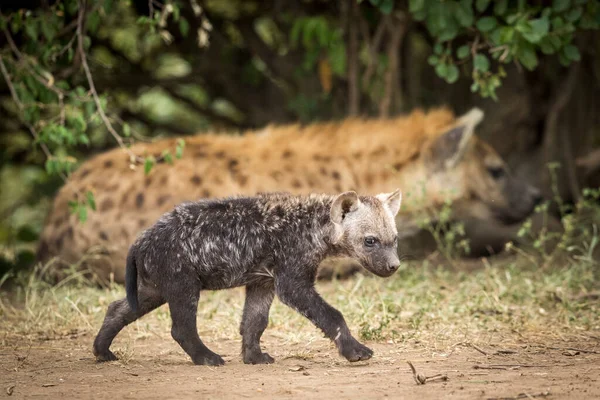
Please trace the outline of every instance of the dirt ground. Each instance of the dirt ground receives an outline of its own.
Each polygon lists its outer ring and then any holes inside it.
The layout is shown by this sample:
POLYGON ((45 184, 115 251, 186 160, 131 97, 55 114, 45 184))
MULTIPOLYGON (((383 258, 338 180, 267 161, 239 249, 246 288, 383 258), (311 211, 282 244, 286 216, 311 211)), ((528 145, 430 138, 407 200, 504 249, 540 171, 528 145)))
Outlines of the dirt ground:
POLYGON ((264 334, 263 346, 276 360, 275 364, 254 366, 242 364, 239 354, 240 340, 206 340, 209 346, 224 357, 227 365, 220 367, 194 366, 172 339, 156 336, 126 344, 117 340, 114 345, 124 360, 108 363, 96 363, 91 353, 92 334, 74 332, 68 336, 47 340, 35 340, 27 344, 13 343, 6 337, 0 354, 2 398, 152 399, 189 398, 300 398, 341 399, 351 398, 488 399, 507 399, 530 398, 573 399, 600 398, 600 337, 584 340, 562 340, 558 343, 514 343, 482 347, 459 343, 449 347, 449 351, 434 351, 421 344, 366 343, 375 350, 375 356, 367 362, 349 363, 339 357, 331 344, 323 338, 306 344, 290 344, 275 335, 264 334), (421 377, 430 377, 439 374, 441 379, 427 379, 425 384, 418 385, 407 361, 412 363, 421 377))

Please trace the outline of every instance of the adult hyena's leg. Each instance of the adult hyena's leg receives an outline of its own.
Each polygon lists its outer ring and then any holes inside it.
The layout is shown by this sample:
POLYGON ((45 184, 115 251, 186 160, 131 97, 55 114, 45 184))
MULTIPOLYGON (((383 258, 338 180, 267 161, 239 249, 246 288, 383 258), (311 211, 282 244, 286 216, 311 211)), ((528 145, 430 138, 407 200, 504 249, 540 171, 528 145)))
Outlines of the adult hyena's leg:
POLYGON ((249 364, 266 364, 273 363, 274 359, 267 353, 262 352, 260 346, 260 339, 268 324, 269 311, 274 297, 274 288, 272 284, 268 283, 265 285, 258 284, 246 286, 246 297, 242 319, 240 327, 240 333, 242 336, 242 354, 244 363, 249 364))
POLYGON ((179 286, 176 293, 171 294, 167 299, 172 317, 172 328, 171 332, 172 336, 183 349, 191 358, 195 365, 223 365, 224 361, 219 355, 213 352, 205 346, 198 335, 196 319, 199 296, 199 287, 195 287, 190 281, 186 281, 187 285, 179 286))
POLYGON ((126 299, 121 299, 110 304, 101 328, 93 344, 93 352, 98 361, 112 361, 118 359, 109 349, 112 342, 116 335, 127 325, 160 306, 165 303, 164 298, 154 289, 142 286, 138 292, 138 309, 136 313, 132 311, 126 299))

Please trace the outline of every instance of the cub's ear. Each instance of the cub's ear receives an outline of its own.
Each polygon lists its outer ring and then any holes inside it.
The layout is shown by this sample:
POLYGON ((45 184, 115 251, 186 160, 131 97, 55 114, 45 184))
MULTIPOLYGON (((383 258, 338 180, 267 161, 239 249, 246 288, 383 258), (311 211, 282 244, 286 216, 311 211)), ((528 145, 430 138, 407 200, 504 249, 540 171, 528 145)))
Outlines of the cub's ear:
POLYGON ((380 200, 384 205, 386 207, 391 211, 392 215, 396 216, 400 210, 402 199, 402 194, 400 189, 396 189, 393 193, 382 193, 377 195, 376 198, 380 200))
POLYGON ((330 210, 330 214, 332 222, 336 224, 341 224, 341 223, 347 214, 356 211, 360 205, 360 201, 356 192, 352 191, 348 191, 341 194, 337 196, 334 200, 330 210))
POLYGON ((476 126, 482 121, 484 114, 479 108, 474 108, 459 118, 458 118, 456 126, 439 136, 431 145, 430 151, 432 155, 441 166, 448 168, 452 168, 457 165, 464 155, 473 136, 476 126))

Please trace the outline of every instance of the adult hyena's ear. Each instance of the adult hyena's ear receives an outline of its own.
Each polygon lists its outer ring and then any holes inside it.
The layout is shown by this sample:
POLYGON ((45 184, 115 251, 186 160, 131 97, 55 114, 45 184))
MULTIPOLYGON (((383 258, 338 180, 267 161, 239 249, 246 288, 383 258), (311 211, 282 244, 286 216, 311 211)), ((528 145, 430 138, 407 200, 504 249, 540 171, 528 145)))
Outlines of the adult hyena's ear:
POLYGON ((476 127, 482 120, 484 115, 479 108, 474 108, 459 118, 455 126, 437 138, 432 144, 430 150, 437 163, 446 168, 452 168, 457 165, 464 155, 468 148, 476 127))
POLYGON ((402 194, 400 189, 396 189, 393 193, 381 193, 376 196, 384 205, 386 207, 391 211, 392 215, 396 216, 400 210, 402 198, 402 194))

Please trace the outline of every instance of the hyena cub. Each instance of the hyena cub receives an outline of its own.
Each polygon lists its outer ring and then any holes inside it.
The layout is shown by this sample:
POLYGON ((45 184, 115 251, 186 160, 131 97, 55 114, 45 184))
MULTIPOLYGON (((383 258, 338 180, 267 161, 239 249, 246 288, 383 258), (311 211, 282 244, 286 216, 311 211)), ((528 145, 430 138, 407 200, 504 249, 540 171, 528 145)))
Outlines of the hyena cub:
POLYGON ((196 317, 200 291, 246 286, 246 299, 240 328, 243 362, 254 364, 272 363, 275 359, 261 351, 260 338, 268 323, 269 310, 275 294, 286 304, 308 318, 336 344, 341 355, 350 361, 368 360, 374 353, 353 337, 341 313, 324 301, 313 287, 319 263, 327 256, 347 256, 355 258, 368 270, 382 277, 391 276, 399 267, 395 218, 401 203, 401 193, 397 190, 392 193, 378 195, 374 197, 360 196, 351 191, 336 196, 320 195, 298 196, 281 193, 262 194, 255 197, 244 197, 184 203, 161 217, 157 223, 142 233, 129 250, 126 268, 126 298, 112 303, 94 343, 94 353, 99 361, 116 360, 109 348, 114 338, 125 326, 165 303, 169 304, 172 320, 172 336, 192 359, 195 364, 222 365, 224 360, 205 346, 197 334, 196 317))

